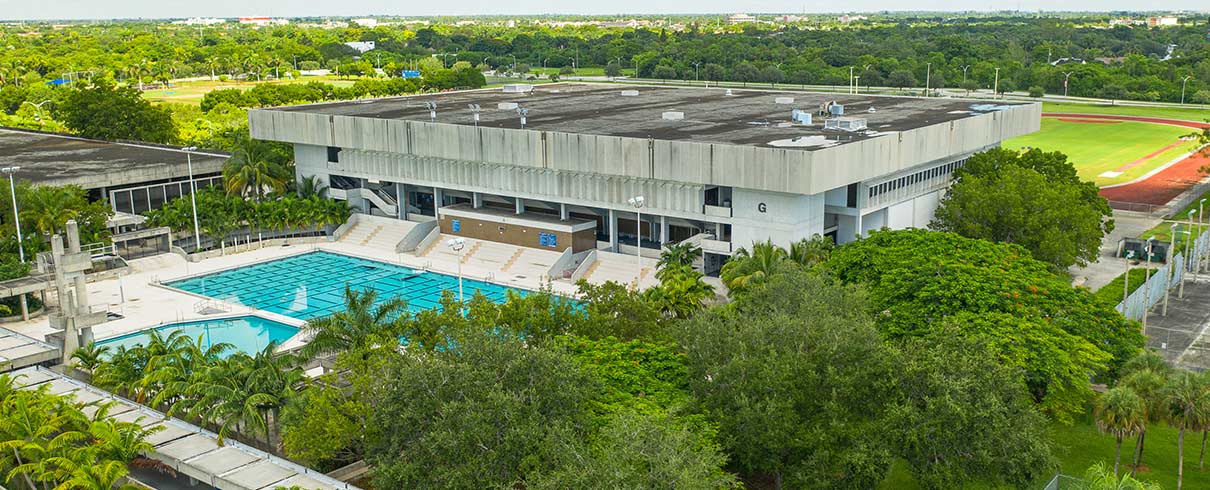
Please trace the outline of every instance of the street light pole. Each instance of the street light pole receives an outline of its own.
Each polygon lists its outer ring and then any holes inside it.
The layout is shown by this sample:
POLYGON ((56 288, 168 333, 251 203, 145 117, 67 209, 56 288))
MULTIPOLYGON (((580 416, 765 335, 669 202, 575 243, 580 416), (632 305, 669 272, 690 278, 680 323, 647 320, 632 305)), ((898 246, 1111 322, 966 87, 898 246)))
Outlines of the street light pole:
POLYGON ((636 264, 637 268, 635 286, 636 292, 639 288, 639 284, 641 279, 642 264, 641 259, 641 231, 642 227, 641 222, 641 209, 645 203, 645 198, 641 195, 630 198, 628 201, 636 210, 636 264))
POLYGON ((963 72, 963 81, 964 85, 967 79, 967 71, 970 67, 970 65, 969 64, 962 66, 963 72))
MULTIPOLYGON (((1167 263, 1169 266, 1169 275, 1174 271, 1175 247, 1177 228, 1179 227, 1179 223, 1173 223, 1170 227, 1170 246, 1167 255, 1167 263)), ((1169 280, 1164 292, 1164 299, 1162 309, 1162 316, 1166 317, 1170 294, 1171 286, 1170 281, 1172 276, 1169 276, 1169 280)))
POLYGON ((1150 308, 1149 302, 1150 292, 1150 281, 1149 283, 1150 276, 1151 264, 1154 258, 1154 241, 1156 237, 1154 235, 1148 238, 1147 259, 1147 264, 1145 270, 1143 309, 1142 326, 1144 335, 1146 334, 1146 330, 1150 308))
POLYGON ((1069 77, 1075 72, 1065 72, 1064 85, 1064 97, 1068 97, 1068 85, 1069 77))
POLYGON ((197 147, 182 147, 182 151, 186 152, 187 160, 188 176, 190 181, 191 193, 191 204, 195 236, 195 252, 200 250, 200 227, 197 213, 196 196, 197 188, 192 169, 191 160, 191 153, 197 150, 197 147))
POLYGON ((1126 256, 1126 271, 1124 284, 1123 301, 1123 314, 1125 311, 1125 304, 1128 299, 1129 295, 1129 291, 1130 277, 1131 266, 1130 261, 1133 257, 1134 251, 1127 251, 1126 256))
POLYGON ((853 94, 854 92, 853 80, 854 72, 854 68, 852 65, 850 68, 850 75, 849 79, 850 85, 848 94, 853 94))
POLYGON ((1185 102, 1186 85, 1188 80, 1192 77, 1191 76, 1187 76, 1182 79, 1181 103, 1183 105, 1185 102))
POLYGON ((1184 264, 1181 266, 1186 270, 1182 270, 1180 288, 1179 286, 1178 298, 1183 299, 1183 294, 1185 285, 1189 262, 1192 258, 1190 244, 1193 236, 1193 232, 1191 228, 1193 215, 1197 211, 1191 209, 1187 214, 1187 220, 1189 223, 1186 227, 1186 245, 1184 253, 1184 264))
MULTIPOLYGON (((1198 232, 1199 236, 1204 233, 1203 220, 1203 205, 1208 200, 1204 198, 1199 201, 1198 212, 1198 232)), ((1203 257, 1199 257, 1198 266, 1200 269, 1202 261, 1206 252, 1210 252, 1210 250, 1204 250, 1203 257)))

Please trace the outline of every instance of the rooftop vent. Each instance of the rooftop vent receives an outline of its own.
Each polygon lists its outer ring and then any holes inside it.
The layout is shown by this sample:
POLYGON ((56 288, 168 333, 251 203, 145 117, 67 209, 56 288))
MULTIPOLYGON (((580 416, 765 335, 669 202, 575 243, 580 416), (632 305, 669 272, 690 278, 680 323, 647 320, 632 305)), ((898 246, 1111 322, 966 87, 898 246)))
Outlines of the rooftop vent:
POLYGON ((824 129, 833 130, 839 130, 852 132, 864 130, 867 128, 867 120, 863 118, 838 117, 825 121, 824 129))
POLYGON ((810 112, 797 109, 793 109, 791 113, 791 118, 793 122, 804 125, 808 125, 812 124, 812 115, 810 112))
POLYGON ((503 87, 503 93, 528 93, 533 91, 535 85, 529 84, 508 84, 503 87))
POLYGON ((496 105, 499 110, 514 110, 518 108, 518 104, 515 102, 501 102, 496 105))
POLYGON ((622 90, 621 92, 621 96, 637 96, 639 95, 639 91, 637 90, 622 90))
POLYGON ((840 104, 832 103, 828 108, 829 113, 834 116, 844 116, 844 106, 840 104))
POLYGON ((726 89, 725 94, 725 96, 733 96, 734 94, 732 90, 733 89, 726 89))
POLYGON ((792 97, 776 97, 775 99, 775 103, 778 104, 793 104, 795 99, 792 97))
POLYGON ((662 113, 662 119, 671 121, 682 120, 684 119, 684 113, 679 111, 667 111, 662 113))

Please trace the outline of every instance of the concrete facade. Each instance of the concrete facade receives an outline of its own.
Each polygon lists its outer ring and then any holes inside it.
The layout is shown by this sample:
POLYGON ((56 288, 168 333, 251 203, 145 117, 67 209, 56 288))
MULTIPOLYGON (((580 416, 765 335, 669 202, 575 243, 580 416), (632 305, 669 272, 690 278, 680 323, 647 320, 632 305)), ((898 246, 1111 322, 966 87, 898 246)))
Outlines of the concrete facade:
POLYGON ((443 206, 465 202, 477 207, 484 198, 516 200, 519 210, 543 209, 558 216, 596 219, 600 247, 617 251, 621 244, 634 244, 635 209, 627 199, 643 195, 641 243, 646 248, 704 233, 706 253, 727 255, 756 241, 770 240, 782 246, 820 233, 843 243, 882 227, 926 227, 952 172, 972 153, 998 146, 1002 140, 1036 131, 1040 126, 1041 104, 989 105, 971 101, 703 89, 632 87, 640 96, 617 96, 624 87, 561 84, 536 87, 531 95, 505 94, 500 89, 249 111, 250 129, 253 137, 295 144, 298 178, 316 177, 328 184, 332 175, 357 185, 394 185, 400 206, 387 214, 364 198, 355 203, 364 212, 410 217, 415 213, 434 214, 443 206), (813 124, 791 123, 790 95, 801 102, 797 107, 813 108, 817 102, 838 98, 868 124, 869 131, 825 131, 823 116, 813 124), (421 101, 435 101, 440 107, 474 101, 485 108, 478 126, 447 114, 432 121, 421 101), (489 111, 488 104, 513 100, 533 108, 524 129, 504 110, 489 111), (684 121, 659 120, 659 110, 684 111, 684 121))

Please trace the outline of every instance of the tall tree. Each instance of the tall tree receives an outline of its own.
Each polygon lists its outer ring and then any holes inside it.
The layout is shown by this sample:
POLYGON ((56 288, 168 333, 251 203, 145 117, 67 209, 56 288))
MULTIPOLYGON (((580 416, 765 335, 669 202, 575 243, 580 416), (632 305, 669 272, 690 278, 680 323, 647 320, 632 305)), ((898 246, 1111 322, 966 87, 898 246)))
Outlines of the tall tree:
POLYGON ((955 173, 956 181, 943 199, 930 228, 941 231, 951 231, 967 237, 1022 245, 1037 258, 1060 270, 1097 260, 1102 238, 1113 230, 1112 213, 1106 200, 1098 195, 1096 185, 1080 180, 1065 155, 1057 152, 1046 153, 1036 149, 1023 153, 1010 150, 994 149, 971 156, 965 167, 955 173))
POLYGON ((1188 430, 1205 426, 1207 420, 1210 416, 1210 393, 1203 378, 1196 373, 1181 370, 1172 374, 1162 390, 1165 400, 1166 415, 1170 424, 1178 430, 1177 446, 1178 452, 1177 490, 1182 489, 1183 479, 1183 454, 1185 435, 1188 430))
POLYGON ((85 137, 107 140, 129 140, 159 143, 173 143, 176 138, 176 129, 169 110, 151 105, 137 89, 129 87, 116 87, 111 80, 96 78, 92 84, 79 89, 72 89, 63 100, 57 112, 59 118, 73 131, 85 137))
POLYGON ((396 346, 404 332, 407 310, 407 302, 399 297, 386 299, 380 302, 377 291, 373 290, 357 290, 347 285, 344 292, 345 309, 326 316, 308 321, 303 330, 311 339, 301 351, 303 358, 314 358, 321 355, 361 349, 378 345, 396 346))
POLYGON ((1130 387, 1120 386, 1111 389, 1102 395, 1098 401, 1096 412, 1096 425, 1102 431, 1114 436, 1116 445, 1113 473, 1116 477, 1119 471, 1121 448, 1124 438, 1137 434, 1145 427, 1147 414, 1145 402, 1130 387))
POLYGON ((223 165, 223 178, 226 189, 231 195, 252 196, 258 201, 262 200, 266 192, 283 192, 293 177, 289 171, 288 166, 276 160, 272 148, 265 142, 247 137, 243 137, 238 142, 231 156, 223 165))

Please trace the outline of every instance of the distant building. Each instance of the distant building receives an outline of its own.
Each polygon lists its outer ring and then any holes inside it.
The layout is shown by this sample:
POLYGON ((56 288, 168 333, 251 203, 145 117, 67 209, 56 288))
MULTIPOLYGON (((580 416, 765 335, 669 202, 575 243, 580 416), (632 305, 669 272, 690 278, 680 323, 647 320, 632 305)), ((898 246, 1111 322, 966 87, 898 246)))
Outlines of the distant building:
POLYGON ((374 41, 362 41, 358 42, 347 42, 343 44, 359 52, 360 53, 364 53, 375 49, 376 46, 374 41))
POLYGON ((1154 17, 1148 17, 1147 22, 1147 27, 1162 27, 1175 26, 1179 25, 1179 19, 1174 16, 1156 16, 1154 17))
POLYGON ((1144 21, 1135 19, 1127 18, 1119 18, 1115 19, 1111 19, 1108 24, 1112 27, 1121 26, 1127 26, 1140 25, 1145 23, 1144 21))
POLYGON ((868 17, 859 15, 851 16, 846 14, 839 17, 838 21, 842 23, 850 23, 855 21, 859 21, 868 20, 868 17))
POLYGON ((250 16, 248 17, 239 17, 239 23, 245 25, 263 26, 272 25, 286 25, 290 22, 287 19, 273 18, 261 16, 250 16))
POLYGON ((727 23, 733 25, 735 24, 750 23, 758 21, 755 17, 744 13, 737 13, 728 17, 727 23))
POLYGON ((377 27, 378 23, 377 19, 369 18, 361 18, 359 19, 352 19, 352 23, 363 27, 372 28, 377 27))
POLYGON ((227 19, 217 18, 208 18, 195 17, 184 20, 174 21, 173 24, 182 25, 188 25, 192 26, 197 25, 208 26, 226 23, 227 19))
POLYGON ((1057 66, 1067 64, 1086 64, 1086 60, 1081 58, 1069 57, 1064 57, 1055 60, 1050 63, 1053 66, 1057 66))
POLYGON ((785 22, 789 23, 798 22, 804 22, 809 20, 808 17, 803 16, 791 15, 781 15, 773 18, 773 21, 778 22, 785 22))

